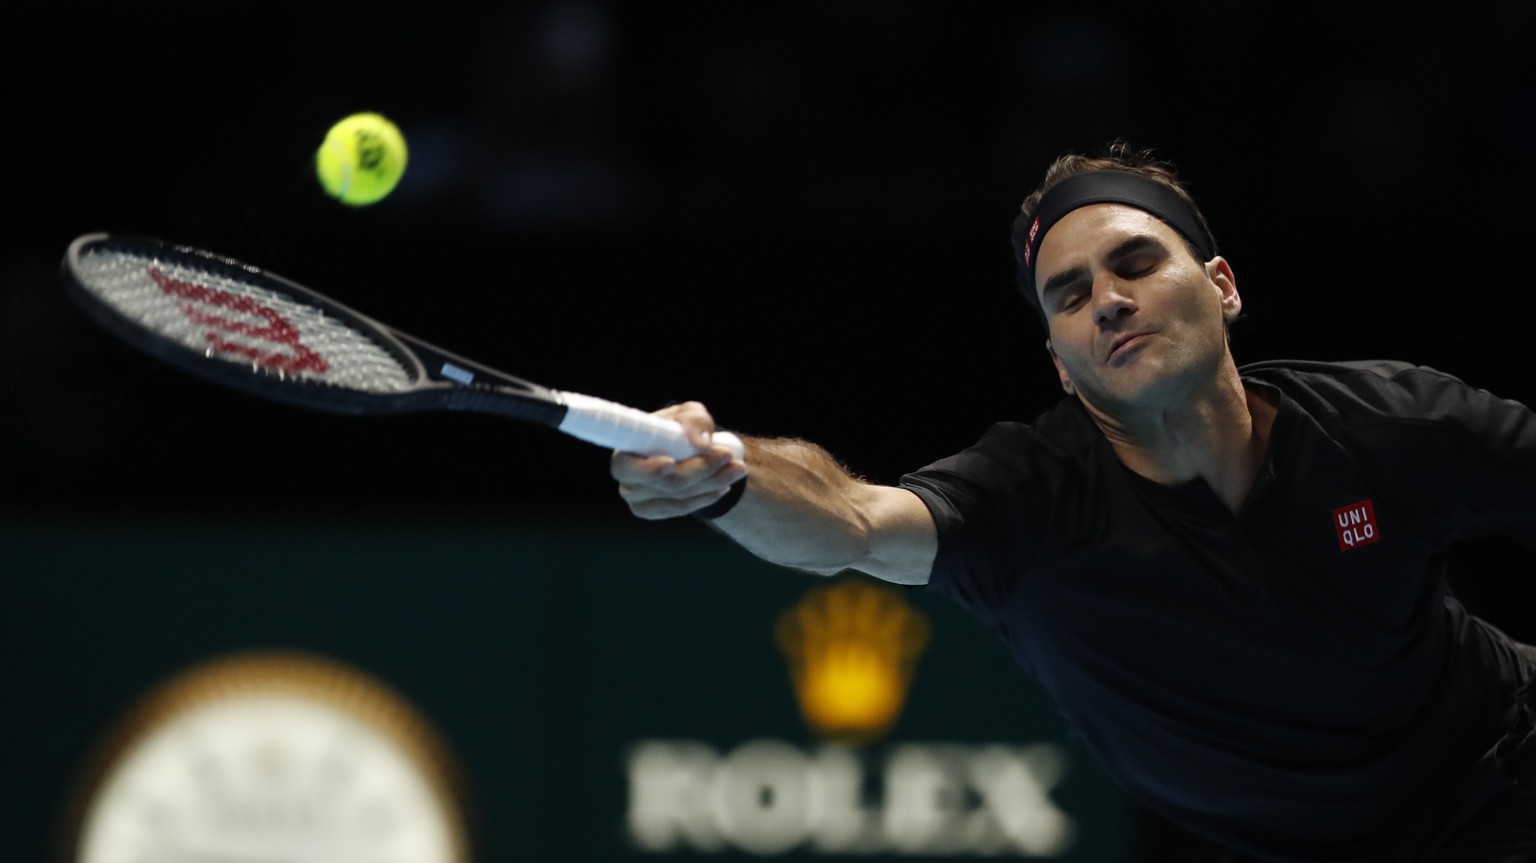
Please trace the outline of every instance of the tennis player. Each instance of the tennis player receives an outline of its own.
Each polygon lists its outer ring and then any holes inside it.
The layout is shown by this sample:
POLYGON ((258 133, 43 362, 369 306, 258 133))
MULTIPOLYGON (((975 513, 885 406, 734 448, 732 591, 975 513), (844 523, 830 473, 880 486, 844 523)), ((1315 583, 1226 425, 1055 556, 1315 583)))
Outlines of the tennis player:
POLYGON ((658 411, 686 426, 701 454, 682 460, 615 453, 610 471, 633 514, 648 520, 694 514, 765 560, 810 573, 858 572, 950 596, 1004 641, 1023 669, 1053 696, 1073 731, 1132 796, 1179 826, 1222 845, 1240 861, 1536 861, 1536 770, 1532 702, 1536 652, 1465 610, 1445 585, 1444 555, 1459 540, 1503 534, 1529 546, 1536 535, 1536 414, 1433 369, 1398 361, 1234 363, 1226 330, 1242 308, 1235 272, 1170 164, 1118 143, 1099 156, 1063 155, 1020 208, 1014 242, 1024 295, 1044 319, 1048 350, 1066 396, 1028 423, 998 422, 970 448, 882 485, 863 481, 811 442, 746 436, 745 462, 707 443, 716 421, 694 401, 658 411))

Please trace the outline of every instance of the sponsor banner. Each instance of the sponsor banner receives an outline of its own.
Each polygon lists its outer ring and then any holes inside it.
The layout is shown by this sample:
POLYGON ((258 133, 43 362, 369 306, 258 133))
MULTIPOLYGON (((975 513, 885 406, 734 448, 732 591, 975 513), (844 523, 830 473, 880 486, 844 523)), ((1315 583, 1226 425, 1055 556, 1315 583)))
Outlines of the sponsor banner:
POLYGON ((1134 809, 1067 732, 1055 709, 984 629, 945 600, 855 576, 827 580, 767 565, 696 524, 598 530, 586 525, 402 528, 384 532, 333 525, 161 525, 30 526, 0 533, 8 600, 0 606, 0 650, 31 659, 15 665, 10 683, 26 697, 15 732, 27 755, 6 772, 20 807, 0 830, 0 840, 20 858, 46 858, 87 755, 137 698, 178 669, 230 651, 286 648, 339 659, 395 687, 437 728, 462 767, 475 863, 530 860, 879 860, 1032 859, 1117 862, 1131 855, 1134 809))

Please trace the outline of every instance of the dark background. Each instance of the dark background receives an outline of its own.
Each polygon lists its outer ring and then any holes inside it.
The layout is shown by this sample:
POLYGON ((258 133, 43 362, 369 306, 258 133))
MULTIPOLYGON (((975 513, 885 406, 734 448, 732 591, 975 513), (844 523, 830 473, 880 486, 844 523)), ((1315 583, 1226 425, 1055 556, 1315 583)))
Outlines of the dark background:
MULTIPOLYGON (((285 275, 450 350, 536 381, 648 408, 696 397, 728 428, 813 438, 867 477, 885 482, 972 442, 994 419, 1027 418, 1058 396, 1039 330, 1014 288, 1008 235, 1013 212, 1054 156, 1124 138, 1177 162, 1234 267, 1249 316, 1233 329, 1237 359, 1394 357, 1436 366, 1513 399, 1536 400, 1531 374, 1532 8, 1529 3, 1154 4, 630 3, 267 3, 234 9, 161 0, 135 5, 28 4, 7 12, 4 86, 8 226, 0 252, 0 394, 6 407, 4 510, 16 525, 259 517, 421 523, 547 519, 609 528, 629 521, 607 478, 605 453, 553 433, 479 417, 344 418, 307 414, 210 389, 107 342, 63 300, 56 266, 71 238, 98 229, 146 234, 212 249, 285 275), (380 205, 352 210, 323 197, 311 169, 313 151, 332 122, 356 110, 380 110, 401 125, 412 151, 402 185, 380 205)), ((1530 558, 1505 544, 1461 550, 1454 573, 1469 604, 1527 638, 1530 558)), ((1147 861, 1199 845, 1148 818, 1147 861)))

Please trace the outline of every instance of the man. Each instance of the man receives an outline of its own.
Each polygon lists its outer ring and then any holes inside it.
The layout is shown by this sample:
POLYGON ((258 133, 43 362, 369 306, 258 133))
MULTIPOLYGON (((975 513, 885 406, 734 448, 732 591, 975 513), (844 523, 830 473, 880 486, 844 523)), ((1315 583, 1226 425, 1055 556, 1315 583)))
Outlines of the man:
POLYGON ((703 405, 688 402, 658 412, 682 422, 701 453, 685 460, 614 454, 611 472, 634 515, 651 520, 693 513, 765 560, 813 573, 859 572, 951 596, 1004 640, 1022 667, 1053 696, 1074 730, 1130 794, 1175 823, 1232 849, 1234 859, 1274 861, 1536 860, 1536 794, 1519 776, 1532 723, 1523 690, 1536 678, 1536 652, 1466 612, 1444 586, 1444 552, 1459 540, 1498 533, 1528 543, 1536 528, 1536 414, 1436 371, 1399 362, 1267 362, 1237 367, 1226 330, 1242 309, 1235 274, 1170 165, 1118 144, 1099 159, 1070 154, 1054 163, 1015 221, 1015 244, 1024 294, 1045 321, 1048 351, 1067 397, 1029 424, 998 422, 974 446, 883 487, 854 477, 829 454, 804 441, 747 437, 744 463, 707 442, 715 422, 703 405))

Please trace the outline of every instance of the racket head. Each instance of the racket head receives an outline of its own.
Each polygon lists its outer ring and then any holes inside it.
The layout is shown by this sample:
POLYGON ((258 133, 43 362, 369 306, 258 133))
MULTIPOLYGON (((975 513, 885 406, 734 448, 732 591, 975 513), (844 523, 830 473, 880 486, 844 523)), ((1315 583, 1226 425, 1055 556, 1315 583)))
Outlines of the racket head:
POLYGON ((429 393, 442 387, 430 379, 418 358, 397 333, 370 318, 290 280, 257 267, 198 248, 135 235, 91 233, 72 240, 61 262, 61 275, 67 294, 96 323, 136 348, 189 374, 274 400, 330 412, 355 414, 400 412, 431 407, 429 393))

